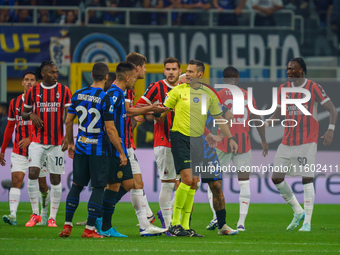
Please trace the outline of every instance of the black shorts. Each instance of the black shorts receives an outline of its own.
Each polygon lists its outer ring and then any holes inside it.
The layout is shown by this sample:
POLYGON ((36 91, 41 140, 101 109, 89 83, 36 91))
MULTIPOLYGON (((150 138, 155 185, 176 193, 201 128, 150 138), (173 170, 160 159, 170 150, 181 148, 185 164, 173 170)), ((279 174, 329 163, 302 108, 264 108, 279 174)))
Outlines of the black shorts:
POLYGON ((108 179, 110 183, 120 183, 126 180, 133 179, 133 176, 130 161, 131 160, 127 159, 127 163, 125 166, 121 167, 120 164, 120 158, 116 156, 110 156, 110 166, 109 177, 108 179))
POLYGON ((84 154, 74 154, 73 165, 73 182, 79 186, 87 186, 91 179, 91 187, 106 187, 109 173, 110 161, 110 157, 106 156, 86 155, 84 154))
POLYGON ((180 174, 180 171, 184 169, 193 169, 193 175, 197 176, 198 175, 194 170, 196 166, 200 166, 202 162, 204 155, 204 145, 202 136, 198 137, 189 137, 184 135, 179 132, 175 132, 171 131, 170 136, 171 134, 171 151, 173 155, 176 171, 177 174, 180 174))
POLYGON ((204 183, 208 183, 214 181, 222 180, 222 173, 223 172, 219 171, 219 164, 218 160, 211 161, 213 160, 206 158, 204 158, 201 170, 200 172, 201 176, 201 182, 204 183))

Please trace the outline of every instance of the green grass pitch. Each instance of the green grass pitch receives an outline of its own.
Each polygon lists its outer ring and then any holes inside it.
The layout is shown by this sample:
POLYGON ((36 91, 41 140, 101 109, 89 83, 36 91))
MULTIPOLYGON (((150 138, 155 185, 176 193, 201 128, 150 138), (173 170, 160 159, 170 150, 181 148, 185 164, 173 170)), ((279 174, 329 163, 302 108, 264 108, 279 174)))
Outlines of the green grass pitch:
MULTIPOLYGON (((156 237, 140 237, 135 214, 132 205, 128 203, 118 203, 113 219, 113 224, 118 231, 129 236, 128 238, 106 238, 99 240, 81 239, 84 226, 74 226, 70 238, 59 238, 58 233, 62 230, 65 213, 65 203, 61 204, 57 218, 58 228, 49 228, 45 226, 36 226, 32 228, 27 228, 23 225, 28 221, 31 211, 29 203, 20 203, 17 218, 18 226, 11 226, 0 221, 0 254, 4 255, 11 254, 130 254, 210 254, 292 254, 303 253, 308 254, 323 253, 334 254, 340 252, 340 205, 315 205, 312 221, 312 233, 303 233, 296 230, 287 232, 285 229, 292 219, 292 211, 287 204, 251 204, 246 222, 246 232, 242 232, 235 236, 217 236, 217 230, 209 231, 205 229, 212 217, 209 204, 195 204, 191 226, 200 234, 204 234, 205 238, 173 237, 162 236, 156 237)), ((238 217, 238 204, 226 204, 227 224, 235 229, 238 217)), ((80 203, 74 218, 74 225, 78 221, 85 221, 87 214, 86 203, 80 203)), ((0 215, 8 214, 9 210, 8 203, 2 202, 0 206, 0 215)), ((155 214, 159 208, 157 203, 149 203, 155 214)), ((160 222, 157 218, 155 224, 160 227, 160 222)))

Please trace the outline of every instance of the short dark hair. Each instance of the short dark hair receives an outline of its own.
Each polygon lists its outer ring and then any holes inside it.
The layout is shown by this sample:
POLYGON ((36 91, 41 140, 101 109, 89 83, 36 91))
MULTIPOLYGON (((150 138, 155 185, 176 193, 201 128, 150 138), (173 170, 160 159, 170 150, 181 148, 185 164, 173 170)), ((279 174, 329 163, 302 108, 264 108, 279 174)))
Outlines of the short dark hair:
POLYGON ((56 64, 52 61, 43 61, 40 66, 35 69, 36 77, 39 79, 43 79, 43 78, 41 74, 41 72, 45 66, 52 65, 56 66, 56 64))
POLYGON ((301 57, 297 57, 299 58, 294 58, 289 61, 292 62, 297 62, 303 70, 304 74, 307 74, 307 70, 306 65, 304 61, 301 57))
POLYGON ((189 61, 189 65, 196 65, 197 71, 198 72, 203 72, 203 75, 205 71, 205 67, 203 62, 199 60, 198 60, 193 59, 189 61))
POLYGON ((112 83, 115 79, 116 81, 116 73, 112 72, 110 72, 108 73, 109 77, 109 80, 112 80, 112 83))
POLYGON ((239 76, 239 72, 236 68, 232 66, 230 66, 226 67, 223 71, 223 78, 238 78, 239 76))
POLYGON ((103 81, 105 78, 105 77, 109 72, 109 68, 107 64, 103 62, 98 62, 93 65, 92 72, 93 80, 97 82, 103 81))
POLYGON ((136 66, 142 66, 147 62, 147 58, 144 56, 140 54, 135 52, 130 52, 132 53, 129 53, 126 57, 125 61, 133 63, 136 66))
POLYGON ((136 69, 136 65, 133 64, 133 63, 125 61, 126 62, 121 62, 117 65, 116 72, 116 79, 119 80, 124 80, 125 78, 126 73, 132 71, 136 69))
POLYGON ((22 77, 24 79, 27 74, 31 74, 34 75, 36 80, 37 80, 37 77, 35 72, 31 71, 27 71, 27 73, 26 71, 22 77))
POLYGON ((176 63, 178 64, 178 68, 180 68, 180 61, 177 59, 173 57, 170 57, 166 58, 163 62, 164 66, 164 68, 166 64, 171 63, 176 63))

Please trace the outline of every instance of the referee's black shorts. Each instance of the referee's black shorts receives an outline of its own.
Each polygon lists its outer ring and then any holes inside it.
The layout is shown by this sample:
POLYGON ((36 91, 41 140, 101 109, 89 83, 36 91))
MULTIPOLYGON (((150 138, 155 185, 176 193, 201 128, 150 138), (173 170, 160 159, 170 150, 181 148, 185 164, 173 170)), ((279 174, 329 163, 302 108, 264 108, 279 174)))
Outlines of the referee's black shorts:
POLYGON ((91 179, 91 187, 106 187, 107 185, 109 173, 110 165, 110 160, 109 156, 100 156, 94 155, 76 154, 75 152, 73 162, 73 182, 79 186, 87 186, 91 179))
POLYGON ((199 174, 194 172, 195 166, 200 166, 203 160, 204 156, 204 144, 202 136, 198 137, 192 137, 186 136, 176 131, 171 131, 170 135, 171 137, 171 149, 173 156, 177 175, 178 173, 179 175, 181 170, 190 168, 193 170, 193 174, 197 176, 199 174))

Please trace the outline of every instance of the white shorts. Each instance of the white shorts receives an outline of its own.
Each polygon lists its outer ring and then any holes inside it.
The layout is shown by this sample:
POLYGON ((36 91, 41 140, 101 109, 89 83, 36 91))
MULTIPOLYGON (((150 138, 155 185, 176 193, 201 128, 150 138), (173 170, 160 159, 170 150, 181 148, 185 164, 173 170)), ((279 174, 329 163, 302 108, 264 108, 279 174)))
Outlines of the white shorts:
POLYGON ((312 169, 315 169, 315 161, 317 149, 317 145, 314 141, 313 143, 311 143, 293 146, 289 146, 281 144, 279 146, 274 159, 273 171, 276 172, 285 173, 291 176, 296 176, 313 177, 315 173, 312 169))
MULTIPOLYGON (((29 162, 28 157, 11 152, 11 173, 16 172, 23 172, 25 175, 26 173, 28 168, 29 162)), ((44 161, 43 166, 40 172, 39 177, 39 178, 44 177, 46 177, 46 161, 44 161), (44 166, 45 164, 45 168, 44 166)))
POLYGON ((128 155, 128 157, 130 161, 132 172, 132 174, 141 174, 141 172, 139 164, 136 156, 134 152, 134 150, 132 147, 127 149, 128 155))
POLYGON ((158 147, 154 147, 154 152, 158 170, 159 174, 160 180, 175 180, 177 176, 176 177, 176 173, 173 156, 171 150, 171 148, 163 146, 156 146, 158 147))
POLYGON ((247 172, 251 172, 252 158, 251 150, 245 153, 236 154, 236 155, 232 153, 226 153, 218 149, 216 149, 216 153, 218 157, 221 167, 229 165, 231 161, 232 161, 237 171, 247 172))
POLYGON ((46 163, 47 171, 48 172, 54 174, 63 174, 65 173, 64 164, 64 157, 65 153, 61 150, 61 145, 57 146, 53 145, 44 145, 32 142, 29 147, 29 167, 38 167, 43 170, 44 161, 46 160, 47 164, 46 163))

